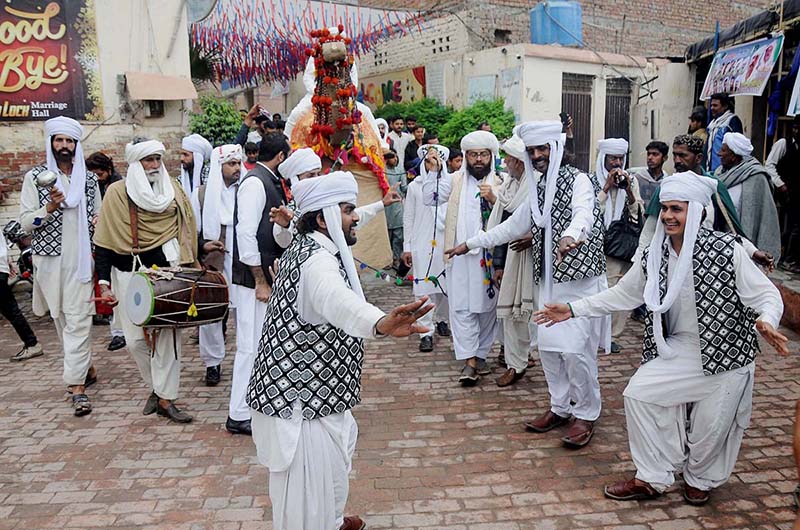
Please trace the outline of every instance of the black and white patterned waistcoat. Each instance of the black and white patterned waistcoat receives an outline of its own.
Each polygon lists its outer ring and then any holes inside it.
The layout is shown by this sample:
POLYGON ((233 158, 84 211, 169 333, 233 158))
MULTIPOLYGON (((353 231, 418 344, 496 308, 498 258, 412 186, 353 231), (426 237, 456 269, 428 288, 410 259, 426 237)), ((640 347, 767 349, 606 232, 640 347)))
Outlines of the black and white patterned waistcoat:
MULTIPOLYGON (((267 309, 264 327, 249 384, 247 402, 251 408, 264 414, 287 419, 291 418, 294 402, 299 399, 303 407, 303 419, 310 420, 347 411, 360 402, 360 383, 364 349, 362 339, 353 337, 328 324, 312 325, 302 320, 296 308, 302 264, 316 251, 324 251, 316 241, 307 235, 297 235, 281 258, 281 265, 267 309)), ((340 262, 340 273, 346 282, 346 274, 340 262)))
MULTIPOLYGON (((61 254, 62 234, 62 227, 63 223, 62 210, 58 209, 53 212, 48 219, 41 219, 41 224, 33 229, 31 246, 34 255, 57 256, 61 254)), ((87 200, 86 210, 90 240, 94 237, 94 226, 92 222, 97 186, 97 178, 95 174, 87 171, 85 189, 87 200)), ((49 190, 37 187, 39 207, 45 206, 50 201, 49 190)), ((38 166, 29 171, 34 180, 37 175, 46 170, 47 166, 38 166)))
MULTIPOLYGON (((554 199, 551 212, 552 225, 553 271, 553 283, 561 283, 599 276, 606 272, 606 262, 603 248, 604 226, 598 202, 594 200, 593 213, 594 221, 586 242, 575 251, 565 256, 561 263, 556 265, 556 255, 559 240, 572 220, 572 207, 573 187, 576 176, 582 172, 572 166, 562 166, 559 171, 554 199)), ((543 261, 544 257, 544 229, 533 226, 533 266, 534 280, 538 283, 544 271, 543 261)), ((544 205, 544 185, 539 185, 537 189, 539 204, 544 205)), ((599 189, 596 180, 589 176, 596 195, 599 189)))
MULTIPOLYGON (((754 362, 756 353, 760 350, 755 330, 756 310, 744 305, 737 292, 734 259, 734 235, 701 229, 696 242, 693 255, 693 277, 700 343, 701 362, 706 376, 740 368, 754 362)), ((653 329, 653 314, 648 310, 645 322, 642 364, 656 358, 658 354, 653 329)), ((668 248, 665 243, 659 276, 660 300, 665 296, 667 285, 668 248)), ((648 249, 643 252, 642 265, 646 278, 648 249)), ((667 330, 666 321, 662 329, 667 330)))

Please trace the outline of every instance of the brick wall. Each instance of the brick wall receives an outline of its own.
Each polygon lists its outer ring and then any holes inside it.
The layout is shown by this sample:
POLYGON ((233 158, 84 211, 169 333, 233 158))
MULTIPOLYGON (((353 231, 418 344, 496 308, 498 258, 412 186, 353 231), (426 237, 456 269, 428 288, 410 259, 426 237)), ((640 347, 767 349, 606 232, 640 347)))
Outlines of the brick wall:
MULTIPOLYGON (((581 2, 583 13, 583 40, 589 48, 598 51, 653 57, 681 57, 689 44, 713 34, 716 21, 724 28, 769 7, 771 0, 753 0, 747 3, 712 0, 700 3, 646 0, 597 0, 581 2)), ((487 3, 469 0, 424 15, 424 31, 392 39, 378 46, 373 56, 364 56, 359 60, 363 75, 373 75, 461 56, 470 51, 491 48, 505 43, 498 40, 495 30, 501 30, 501 36, 507 35, 509 43, 530 42, 530 19, 529 10, 539 2, 528 0, 491 0, 487 3), (438 39, 450 37, 449 49, 438 53, 438 39), (430 40, 437 40, 437 53, 430 53, 430 40)), ((407 6, 419 8, 418 0, 390 0, 379 5, 397 8, 407 6)))
MULTIPOLYGON (((4 192, 0 196, 0 230, 9 221, 18 217, 19 209, 19 195, 22 185, 22 179, 28 170, 45 162, 44 142, 41 123, 25 123, 12 126, 5 124, 0 129, 0 186, 4 192)), ((125 145, 134 136, 157 138, 164 143, 167 150, 164 160, 170 174, 176 175, 180 169, 179 152, 181 139, 185 133, 176 128, 160 130, 156 129, 146 129, 132 132, 130 126, 104 126, 86 140, 83 147, 85 157, 96 151, 102 151, 114 159, 115 169, 124 176, 127 169, 124 154, 125 145)), ((92 129, 87 125, 87 131, 92 129)))

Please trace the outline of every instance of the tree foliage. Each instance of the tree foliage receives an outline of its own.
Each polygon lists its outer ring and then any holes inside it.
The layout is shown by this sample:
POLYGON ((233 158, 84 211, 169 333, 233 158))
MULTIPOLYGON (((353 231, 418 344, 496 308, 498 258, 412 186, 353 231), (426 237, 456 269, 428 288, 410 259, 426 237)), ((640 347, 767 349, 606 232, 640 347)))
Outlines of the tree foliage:
POLYGON ((202 112, 192 114, 189 119, 189 127, 192 133, 200 134, 215 146, 232 143, 242 123, 241 115, 232 102, 212 95, 201 96, 199 103, 202 112))
POLYGON ((445 106, 436 100, 427 98, 418 101, 407 103, 390 103, 383 106, 376 110, 375 114, 376 118, 383 118, 387 120, 391 117, 398 115, 404 118, 408 116, 413 116, 417 118, 417 122, 432 131, 438 132, 453 114, 454 110, 450 107, 445 106))
POLYGON ((444 145, 458 145, 463 136, 475 130, 481 123, 486 122, 490 124, 492 131, 498 139, 502 140, 511 136, 515 121, 513 112, 505 109, 503 99, 497 99, 493 101, 479 101, 470 106, 456 112, 452 115, 445 125, 439 129, 439 140, 444 145))

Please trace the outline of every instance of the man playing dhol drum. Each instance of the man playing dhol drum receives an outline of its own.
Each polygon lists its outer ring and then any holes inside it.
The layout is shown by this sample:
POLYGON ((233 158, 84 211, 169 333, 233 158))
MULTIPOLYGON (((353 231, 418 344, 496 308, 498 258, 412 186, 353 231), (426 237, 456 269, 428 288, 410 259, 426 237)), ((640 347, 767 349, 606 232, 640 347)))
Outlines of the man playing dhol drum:
MULTIPOLYGON (((162 161, 165 150, 164 144, 155 140, 136 139, 126 147, 125 155, 129 166, 126 179, 111 185, 107 190, 94 238, 96 249, 96 268, 101 289, 101 297, 111 306, 119 302, 111 288, 124 297, 132 275, 141 267, 196 266, 197 241, 196 224, 189 199, 176 179, 170 178, 162 161)), ((118 310, 128 348, 137 363, 142 377, 152 391, 143 409, 143 415, 157 413, 179 423, 189 423, 193 417, 175 407, 180 381, 180 360, 181 338, 179 329, 161 329, 145 333, 144 329, 133 324, 123 305, 118 310)))

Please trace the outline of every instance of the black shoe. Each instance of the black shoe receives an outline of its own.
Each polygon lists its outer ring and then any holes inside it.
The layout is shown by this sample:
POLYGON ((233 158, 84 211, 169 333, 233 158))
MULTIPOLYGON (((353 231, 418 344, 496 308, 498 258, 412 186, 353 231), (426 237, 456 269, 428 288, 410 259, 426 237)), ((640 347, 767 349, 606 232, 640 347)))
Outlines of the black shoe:
POLYGON ((205 382, 206 386, 216 386, 220 382, 221 378, 221 365, 207 367, 206 371, 205 382))
POLYGON ((611 342, 610 348, 610 352, 613 354, 617 354, 621 352, 621 347, 618 343, 614 342, 611 342))
POLYGON ((158 397, 155 392, 151 392, 151 393, 147 400, 143 409, 143 415, 147 416, 152 414, 156 412, 158 405, 158 397))
POLYGON ((419 352, 429 352, 433 351, 433 340, 432 336, 425 336, 421 338, 419 345, 419 352))
POLYGON ((436 332, 439 336, 443 337, 447 337, 451 336, 451 332, 447 322, 444 321, 436 323, 436 332))
POLYGON ((114 336, 110 342, 107 348, 108 351, 115 351, 126 347, 126 341, 124 336, 114 336))
POLYGON ((459 377, 459 381, 462 386, 474 386, 479 381, 479 376, 476 368, 466 363, 463 367, 459 377))
POLYGON ((252 436, 251 423, 251 419, 240 421, 236 421, 228 417, 225 426, 227 431, 233 434, 241 434, 245 435, 252 436))
POLYGON ((157 409, 156 411, 158 415, 166 417, 172 421, 178 423, 188 423, 194 420, 192 416, 178 409, 172 401, 167 408, 163 408, 157 400, 157 409))

